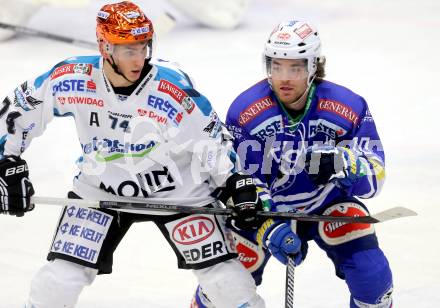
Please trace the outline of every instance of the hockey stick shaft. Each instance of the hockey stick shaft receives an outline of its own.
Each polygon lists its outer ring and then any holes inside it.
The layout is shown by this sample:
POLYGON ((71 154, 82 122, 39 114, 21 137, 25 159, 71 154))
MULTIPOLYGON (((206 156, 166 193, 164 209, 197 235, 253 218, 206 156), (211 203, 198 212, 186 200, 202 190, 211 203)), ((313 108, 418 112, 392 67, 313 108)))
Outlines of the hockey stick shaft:
MULTIPOLYGON (((144 202, 131 202, 109 201, 92 201, 77 199, 58 198, 48 197, 32 197, 31 202, 36 204, 67 205, 74 205, 82 207, 104 208, 116 210, 140 210, 177 213, 196 214, 221 215, 233 215, 233 209, 186 206, 174 204, 164 204, 144 202)), ((282 219, 292 219, 300 221, 323 221, 343 223, 377 223, 397 218, 418 215, 414 212, 404 207, 396 207, 384 211, 371 216, 364 216, 360 217, 354 216, 343 216, 341 217, 300 213, 282 212, 270 212, 260 211, 256 213, 260 216, 282 219)))
MULTIPOLYGON (((26 35, 30 36, 39 37, 55 41, 62 42, 79 46, 84 48, 96 50, 98 49, 97 43, 73 38, 55 34, 43 31, 22 26, 5 23, 0 21, 0 28, 13 31, 17 33, 26 35)), ((175 17, 169 13, 166 12, 159 16, 155 24, 156 32, 159 36, 163 36, 173 29, 176 22, 175 17)))
POLYGON ((32 36, 39 37, 56 41, 77 45, 84 48, 93 49, 97 49, 97 44, 92 42, 68 37, 50 33, 43 31, 22 26, 14 25, 2 22, 0 22, 0 28, 1 28, 13 31, 17 33, 32 36))
POLYGON ((287 260, 286 269, 285 293, 285 308, 291 308, 293 307, 294 295, 294 282, 295 268, 295 264, 293 258, 294 257, 288 256, 287 260))
MULTIPOLYGON (((285 285, 285 308, 293 308, 294 298, 294 287, 295 265, 296 267, 293 256, 288 255, 287 258, 286 270, 285 285)), ((291 223, 291 227, 292 231, 296 233, 297 225, 296 221, 292 220, 291 223)))

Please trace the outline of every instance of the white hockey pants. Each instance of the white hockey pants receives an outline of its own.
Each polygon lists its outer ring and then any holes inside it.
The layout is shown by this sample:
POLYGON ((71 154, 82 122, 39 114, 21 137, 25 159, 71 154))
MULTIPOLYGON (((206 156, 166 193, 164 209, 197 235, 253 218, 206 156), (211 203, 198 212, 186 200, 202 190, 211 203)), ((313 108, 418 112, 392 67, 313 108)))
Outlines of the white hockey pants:
MULTIPOLYGON (((42 267, 32 280, 31 289, 26 308, 73 308, 76 303, 83 288, 93 282, 97 274, 97 270, 62 260, 56 259, 42 267)), ((201 270, 193 270, 206 295, 210 298, 211 302, 218 308, 246 307, 247 308, 265 308, 264 300, 256 293, 256 289, 253 278, 250 274, 241 264, 238 260, 232 259, 201 270)))
POLYGON ((26 308, 70 308, 74 307, 83 288, 93 282, 97 274, 97 270, 59 259, 56 259, 42 267, 34 277, 32 281, 30 293, 26 308))
POLYGON ((265 306, 264 300, 256 293, 256 287, 253 279, 251 275, 238 260, 232 259, 201 270, 193 270, 204 292, 216 308, 231 308, 240 307, 253 308, 264 308, 265 306))

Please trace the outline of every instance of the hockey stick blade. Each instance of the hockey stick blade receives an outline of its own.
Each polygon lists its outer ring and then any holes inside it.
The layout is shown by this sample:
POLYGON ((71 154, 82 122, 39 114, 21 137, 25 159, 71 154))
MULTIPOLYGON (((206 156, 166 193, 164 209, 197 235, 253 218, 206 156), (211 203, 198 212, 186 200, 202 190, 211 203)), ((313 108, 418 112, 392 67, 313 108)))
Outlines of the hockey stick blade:
MULTIPOLYGON (((223 215, 233 215, 232 209, 199 207, 178 205, 134 202, 100 201, 93 201, 77 199, 58 198, 48 197, 32 197, 31 202, 37 204, 66 205, 74 205, 82 207, 104 208, 116 210, 136 210, 177 213, 194 214, 223 215)), ((389 220, 417 215, 417 213, 404 207, 394 207, 370 216, 340 216, 333 216, 285 212, 270 212, 260 211, 256 214, 260 216, 283 219, 292 219, 300 221, 313 221, 317 222, 321 221, 353 223, 380 223, 389 220)))

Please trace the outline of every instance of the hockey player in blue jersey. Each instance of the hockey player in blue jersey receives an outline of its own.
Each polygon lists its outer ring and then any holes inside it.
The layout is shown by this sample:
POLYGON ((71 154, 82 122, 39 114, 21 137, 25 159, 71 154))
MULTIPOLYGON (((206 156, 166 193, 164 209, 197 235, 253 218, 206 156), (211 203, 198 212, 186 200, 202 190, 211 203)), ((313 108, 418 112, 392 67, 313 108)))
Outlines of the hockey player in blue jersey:
MULTIPOLYGON (((153 24, 135 4, 125 1, 103 6, 97 15, 97 35, 101 56, 72 57, 57 64, 46 73, 22 84, 5 97, 0 113, 0 212, 20 216, 33 209, 30 197, 34 194, 26 162, 20 156, 27 148, 32 140, 43 133, 46 126, 54 117, 73 116, 83 154, 78 161, 80 172, 74 179, 70 198, 141 202, 148 199, 151 203, 217 207, 216 191, 227 191, 233 201, 234 219, 238 225, 256 224, 255 212, 260 206, 256 187, 249 175, 239 174, 235 168, 235 156, 230 135, 224 127, 207 99, 193 88, 191 79, 176 66, 167 61, 151 59, 154 43, 153 24)), ((236 253, 223 217, 199 214, 175 214, 163 215, 159 212, 80 208, 73 203, 63 209, 49 250, 48 261, 34 277, 26 307, 39 308, 74 307, 83 288, 93 282, 97 274, 108 274, 112 272, 113 254, 132 223, 150 220, 156 224, 175 253, 179 268, 191 269, 208 295, 218 307, 265 307, 264 301, 256 292, 256 287, 251 275, 236 258, 236 253)), ((142 244, 149 245, 148 236, 142 244)))
MULTIPOLYGON (((272 211, 291 211, 340 216, 368 216, 368 210, 361 200, 375 197, 381 189, 384 179, 384 154, 374 121, 364 98, 346 88, 323 79, 325 75, 325 59, 321 54, 321 43, 317 29, 306 21, 288 21, 281 23, 273 30, 265 44, 264 61, 267 77, 239 95, 230 106, 226 121, 227 126, 234 137, 234 146, 244 165, 246 172, 256 178, 262 191, 261 195, 272 195, 272 211)), ((327 255, 334 264, 336 275, 345 281, 350 293, 350 307, 392 307, 392 274, 387 260, 379 246, 373 225, 320 222, 298 222, 296 233, 292 231, 289 222, 269 219, 255 232, 246 232, 235 228, 237 249, 247 243, 247 249, 243 251, 241 260, 248 260, 245 253, 260 257, 259 265, 251 269, 257 284, 261 283, 263 270, 270 254, 286 265, 287 257, 292 255, 297 266, 304 260, 308 241, 313 240, 327 255), (250 250, 249 242, 253 242, 255 251, 250 250), (264 253, 256 252, 259 245, 264 253)), ((193 307, 214 307, 199 287, 193 300, 193 307)))

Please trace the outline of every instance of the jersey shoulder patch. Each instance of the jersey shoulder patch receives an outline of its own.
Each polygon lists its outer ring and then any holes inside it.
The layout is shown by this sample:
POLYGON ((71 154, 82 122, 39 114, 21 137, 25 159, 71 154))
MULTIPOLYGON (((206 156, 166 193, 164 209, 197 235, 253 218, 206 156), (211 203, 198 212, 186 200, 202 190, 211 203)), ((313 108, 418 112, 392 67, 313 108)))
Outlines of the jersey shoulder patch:
POLYGON ((166 66, 153 64, 158 70, 154 80, 158 82, 157 90, 171 97, 181 105, 185 109, 187 113, 192 113, 196 105, 204 116, 209 116, 212 111, 212 107, 209 101, 194 88, 191 79, 187 74, 176 67, 173 67, 170 63, 166 66))
POLYGON ((271 96, 272 92, 266 78, 265 79, 252 86, 239 95, 232 103, 228 111, 228 118, 236 121, 239 126, 244 127, 248 126, 252 127, 256 127, 255 121, 258 117, 266 118, 263 114, 268 110, 277 106, 275 99, 271 96))
POLYGON ((318 84, 316 92, 316 112, 324 116, 326 115, 330 118, 344 122, 352 126, 357 126, 361 119, 362 114, 366 104, 365 100, 360 96, 345 87, 326 81, 324 81, 318 84))
POLYGON ((80 74, 91 75, 93 69, 99 68, 101 56, 80 56, 69 58, 58 63, 52 68, 48 71, 35 79, 34 85, 37 89, 48 79, 53 80, 71 74, 80 74))

